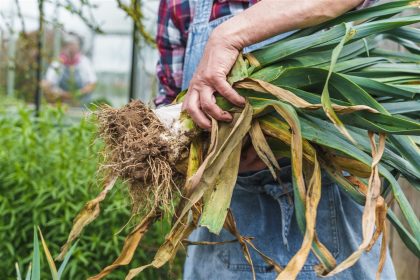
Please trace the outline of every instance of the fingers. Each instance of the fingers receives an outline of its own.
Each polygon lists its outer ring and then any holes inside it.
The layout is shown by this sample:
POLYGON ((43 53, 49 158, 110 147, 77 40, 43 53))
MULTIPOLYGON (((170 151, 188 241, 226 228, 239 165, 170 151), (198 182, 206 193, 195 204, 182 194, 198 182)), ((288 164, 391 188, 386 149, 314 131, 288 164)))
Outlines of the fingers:
POLYGON ((234 104, 240 107, 244 107, 245 105, 245 98, 239 95, 224 78, 216 78, 213 83, 215 90, 223 96, 229 101, 234 104))
POLYGON ((203 112, 200 107, 200 101, 198 92, 194 90, 192 90, 188 92, 185 100, 182 107, 183 110, 187 111, 187 112, 198 126, 204 129, 209 130, 211 129, 211 122, 209 118, 203 112))
POLYGON ((217 120, 221 121, 225 121, 228 122, 232 120, 232 116, 227 112, 222 110, 219 106, 216 105, 216 100, 213 94, 215 92, 209 87, 203 87, 201 91, 199 96, 201 107, 203 111, 217 120))
POLYGON ((229 101, 237 106, 241 107, 245 107, 245 98, 239 95, 224 78, 214 78, 211 86, 204 83, 196 83, 195 86, 190 83, 190 88, 187 94, 182 107, 191 117, 198 126, 207 130, 211 129, 211 122, 208 116, 210 116, 219 121, 231 122, 232 118, 231 114, 223 110, 216 104, 216 100, 214 96, 214 92, 217 91, 229 101))

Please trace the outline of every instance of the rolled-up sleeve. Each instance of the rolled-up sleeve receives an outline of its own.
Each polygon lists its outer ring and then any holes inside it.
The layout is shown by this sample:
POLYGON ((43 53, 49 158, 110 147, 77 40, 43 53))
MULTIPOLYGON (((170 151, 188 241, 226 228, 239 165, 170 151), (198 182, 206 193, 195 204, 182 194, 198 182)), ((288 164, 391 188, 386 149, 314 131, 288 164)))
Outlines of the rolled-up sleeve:
POLYGON ((156 105, 168 104, 172 102, 181 89, 183 70, 183 65, 186 43, 188 35, 188 29, 190 20, 189 5, 189 1, 177 1, 161 0, 158 15, 158 24, 156 40, 160 57, 157 66, 157 76, 159 80, 159 95, 155 100, 156 105))

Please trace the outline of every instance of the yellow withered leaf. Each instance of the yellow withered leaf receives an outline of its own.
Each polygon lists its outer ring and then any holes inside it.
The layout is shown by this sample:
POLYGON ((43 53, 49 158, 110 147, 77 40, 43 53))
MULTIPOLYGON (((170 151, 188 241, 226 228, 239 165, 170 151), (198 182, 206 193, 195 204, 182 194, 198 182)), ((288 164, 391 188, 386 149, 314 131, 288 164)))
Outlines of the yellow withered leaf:
POLYGON ((37 227, 41 240, 42 245, 44 250, 51 273, 52 280, 59 280, 58 273, 55 263, 51 254, 41 231, 40 227, 37 227))
MULTIPOLYGON (((265 81, 253 78, 246 78, 234 84, 235 88, 250 89, 259 92, 267 93, 271 94, 276 97, 281 101, 286 102, 292 105, 297 108, 308 110, 317 110, 323 108, 322 104, 313 104, 306 101, 290 91, 272 84, 265 81)), ((336 113, 342 114, 346 114, 355 112, 360 111, 365 111, 373 113, 378 113, 377 110, 366 105, 360 105, 344 106, 335 104, 331 104, 332 108, 336 113)))
POLYGON ((102 279, 118 267, 126 265, 130 263, 137 248, 141 240, 149 228, 153 223, 157 219, 162 215, 158 212, 152 210, 149 214, 145 216, 145 217, 125 239, 124 245, 119 257, 114 261, 114 263, 106 267, 98 274, 89 278, 89 280, 97 280, 102 279))
POLYGON ((100 211, 100 203, 105 199, 108 192, 112 189, 115 184, 117 177, 113 177, 107 181, 104 188, 98 196, 94 199, 86 203, 84 207, 81 211, 76 217, 73 223, 73 226, 69 235, 67 242, 62 246, 59 256, 55 259, 59 260, 63 260, 71 244, 80 234, 85 226, 86 226, 96 219, 99 215, 100 211))
POLYGON ((259 157, 265 164, 269 169, 274 179, 277 179, 277 171, 281 170, 278 162, 265 137, 259 124, 258 120, 253 120, 251 128, 249 132, 251 138, 252 144, 259 157))
POLYGON ((308 185, 307 195, 305 201, 306 211, 305 209, 306 229, 302 245, 301 247, 285 268, 279 275, 276 280, 285 280, 296 279, 299 272, 300 272, 306 261, 311 249, 315 234, 315 228, 317 209, 318 204, 320 200, 321 194, 321 170, 318 162, 315 155, 315 159, 313 169, 313 174, 308 185))
POLYGON ((376 220, 376 209, 378 201, 380 197, 380 191, 381 181, 380 181, 378 164, 383 154, 385 147, 385 135, 380 133, 379 140, 379 146, 377 147, 373 133, 369 133, 372 149, 372 165, 371 163, 372 172, 369 181, 366 197, 366 201, 363 213, 362 222, 362 231, 363 239, 357 250, 351 254, 348 258, 341 263, 333 270, 324 276, 332 276, 337 274, 350 267, 359 260, 362 254, 368 249, 372 239, 374 236, 376 220))
POLYGON ((189 212, 190 215, 185 216, 182 222, 178 223, 171 229, 170 233, 166 236, 165 241, 160 247, 155 255, 154 260, 149 264, 138 267, 130 270, 128 274, 125 279, 130 280, 135 277, 145 269, 151 267, 158 268, 162 266, 175 256, 178 249, 184 239, 187 238, 196 227, 196 226, 200 212, 201 205, 197 205, 189 212))
POLYGON ((336 155, 328 155, 328 159, 332 161, 334 165, 338 167, 340 171, 341 170, 344 170, 349 172, 349 173, 362 178, 367 178, 370 176, 371 172, 371 167, 357 160, 342 156, 336 155))

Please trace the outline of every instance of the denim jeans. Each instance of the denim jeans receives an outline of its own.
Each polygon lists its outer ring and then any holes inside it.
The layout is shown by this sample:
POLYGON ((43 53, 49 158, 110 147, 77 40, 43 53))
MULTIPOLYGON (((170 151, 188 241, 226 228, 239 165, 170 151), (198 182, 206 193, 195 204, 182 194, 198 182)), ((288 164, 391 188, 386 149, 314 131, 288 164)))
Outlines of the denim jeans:
MULTIPOLYGON (((253 241, 258 249, 284 267, 299 249, 303 238, 298 226, 294 213, 291 177, 291 166, 286 166, 281 169, 279 176, 281 184, 275 182, 268 170, 263 170, 247 176, 239 176, 234 191, 232 201, 230 206, 236 221, 240 234, 249 237, 254 237, 253 241)), ((318 207, 316 229, 320 240, 330 251, 339 263, 355 251, 362 241, 362 231, 361 226, 363 207, 357 204, 323 174, 323 181, 321 199, 318 207)), ((244 257, 239 242, 216 245, 189 245, 184 271, 184 279, 190 280, 207 279, 252 279, 251 268, 244 257)), ((380 244, 380 239, 369 253, 365 253, 359 261, 351 268, 329 279, 374 279, 379 260, 380 244)), ((255 271, 258 279, 276 279, 276 274, 272 267, 265 263, 258 253, 250 248, 255 271)), ((228 241, 236 238, 224 229, 219 236, 212 234, 205 228, 199 228, 190 235, 190 240, 197 241, 228 241)), ((313 267, 319 263, 312 251, 297 279, 320 279, 316 275, 313 267)), ((381 279, 396 279, 389 253, 381 279)))

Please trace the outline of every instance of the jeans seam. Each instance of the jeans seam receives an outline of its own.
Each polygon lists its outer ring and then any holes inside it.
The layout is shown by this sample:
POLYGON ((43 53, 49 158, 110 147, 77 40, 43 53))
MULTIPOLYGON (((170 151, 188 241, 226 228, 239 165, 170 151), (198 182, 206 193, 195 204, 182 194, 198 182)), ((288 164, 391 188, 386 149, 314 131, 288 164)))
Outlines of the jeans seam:
MULTIPOLYGON (((285 235, 287 239, 289 233, 292 221, 292 219, 294 211, 294 205, 292 204, 293 205, 288 205, 291 207, 286 207, 286 220, 288 223, 287 225, 283 225, 285 228, 285 235)), ((287 200, 290 198, 288 197, 283 198, 287 200)), ((287 201, 286 203, 288 203, 287 201)), ((287 197, 287 194, 286 195, 287 197)))
POLYGON ((332 235, 333 242, 335 251, 332 252, 334 256, 336 259, 339 255, 340 249, 339 239, 339 235, 337 225, 337 218, 335 198, 335 189, 336 185, 335 184, 331 184, 327 186, 329 195, 328 194, 329 199, 330 215, 330 219, 332 235))
MULTIPOLYGON (((220 260, 222 260, 227 269, 228 269, 236 271, 248 271, 252 270, 250 265, 246 263, 240 264, 231 264, 230 261, 230 251, 228 250, 223 250, 219 255, 220 260)), ((262 265, 253 265, 255 272, 260 273, 270 273, 274 271, 274 267, 266 264, 262 265)))
MULTIPOLYGON (((251 270, 251 266, 248 264, 228 264, 228 269, 234 270, 237 271, 249 271, 251 270)), ((273 272, 274 268, 270 266, 253 265, 256 273, 269 273, 273 272)))

